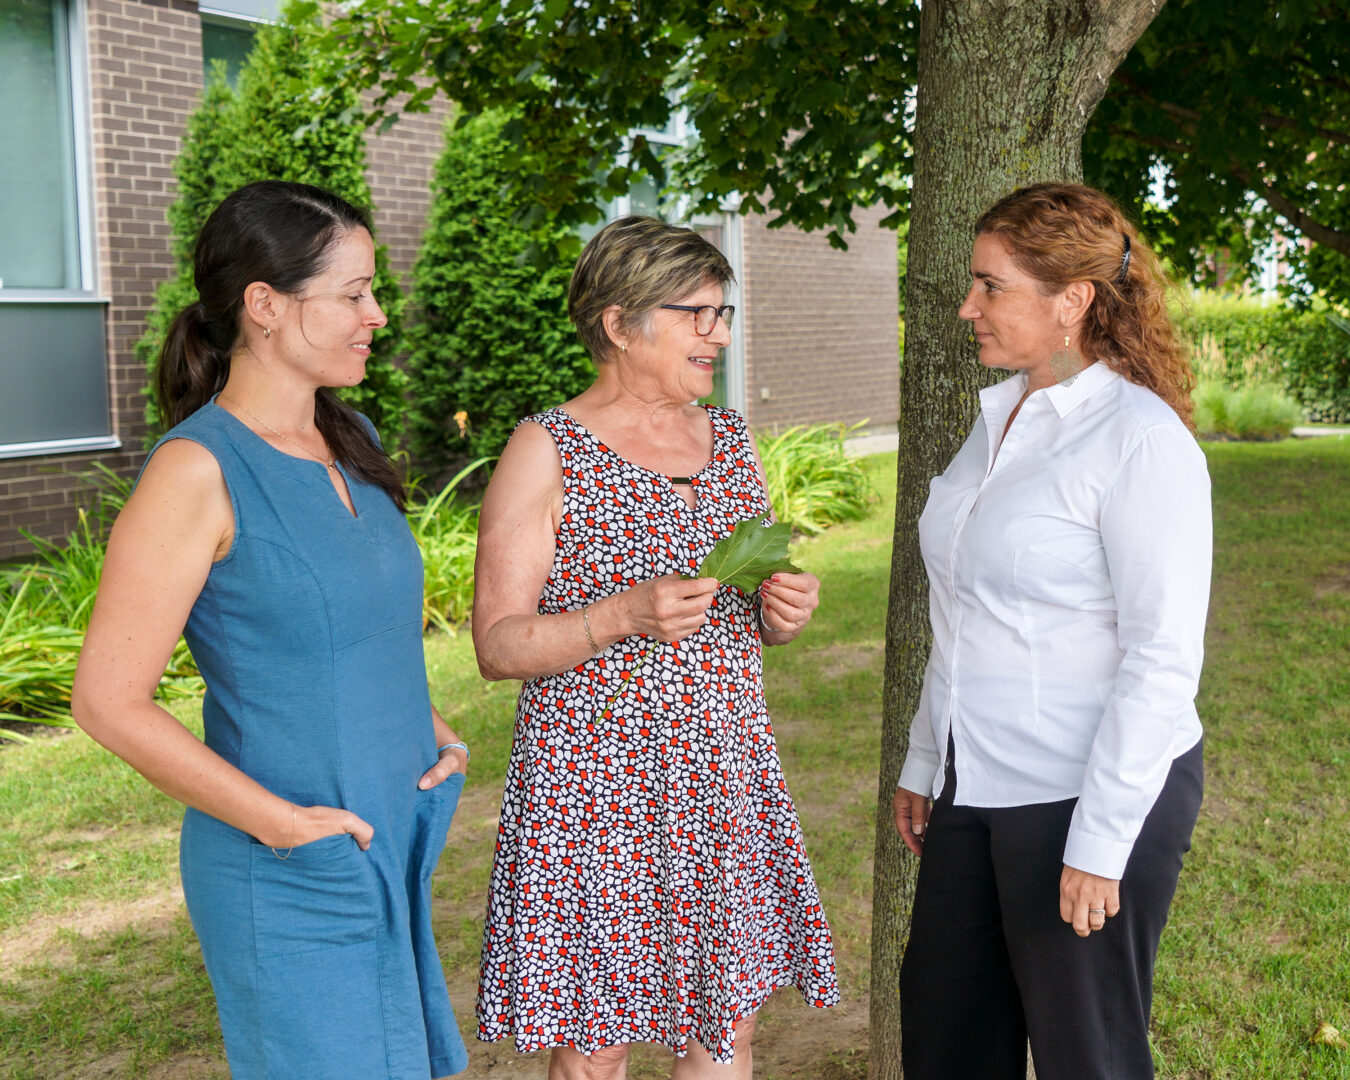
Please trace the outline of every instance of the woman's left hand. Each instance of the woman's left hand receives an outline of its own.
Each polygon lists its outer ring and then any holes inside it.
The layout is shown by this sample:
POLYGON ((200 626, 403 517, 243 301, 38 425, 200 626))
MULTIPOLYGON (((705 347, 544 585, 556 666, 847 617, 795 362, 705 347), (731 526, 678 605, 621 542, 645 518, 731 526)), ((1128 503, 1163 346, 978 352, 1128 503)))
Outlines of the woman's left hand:
POLYGON ((800 632, 810 620, 819 602, 819 581, 812 573, 777 573, 761 584, 761 627, 778 640, 789 640, 800 632))
POLYGON ((1066 865, 1061 875, 1060 894, 1060 913, 1064 922, 1070 923, 1078 936, 1087 937, 1091 931, 1104 929, 1106 918, 1115 916, 1120 910, 1119 881, 1094 875, 1066 865))
POLYGON ((437 764, 425 772, 417 784, 421 790, 428 790, 440 784, 457 772, 467 775, 468 755, 462 747, 454 746, 446 749, 440 753, 437 764))

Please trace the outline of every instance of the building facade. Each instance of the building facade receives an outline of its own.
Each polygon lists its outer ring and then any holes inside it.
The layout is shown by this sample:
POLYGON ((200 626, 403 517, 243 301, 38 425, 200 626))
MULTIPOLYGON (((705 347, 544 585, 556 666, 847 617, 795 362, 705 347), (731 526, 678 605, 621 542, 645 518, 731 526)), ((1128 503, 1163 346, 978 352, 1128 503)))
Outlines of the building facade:
MULTIPOLYGON (((132 474, 143 461, 145 371, 133 353, 156 287, 173 272, 166 212, 175 196, 174 162, 189 114, 203 92, 205 64, 215 57, 237 65, 247 51, 251 25, 274 16, 276 0, 218 0, 210 7, 188 0, 0 0, 0 217, 0 337, 7 349, 0 365, 0 559, 25 553, 31 546, 19 530, 53 540, 69 532, 89 486, 82 477, 96 462, 132 474)), ((894 233, 876 227, 880 213, 866 215, 846 254, 830 248, 824 236, 766 228, 764 219, 728 212, 694 223, 728 253, 738 274, 736 340, 726 359, 719 396, 761 427, 825 421, 867 422, 875 430, 893 425, 898 414, 896 256, 894 233)), ((380 232, 396 273, 409 271, 420 243, 447 106, 442 102, 429 113, 405 116, 391 131, 368 141, 368 174, 380 232)), ((642 191, 618 210, 644 210, 642 191)))

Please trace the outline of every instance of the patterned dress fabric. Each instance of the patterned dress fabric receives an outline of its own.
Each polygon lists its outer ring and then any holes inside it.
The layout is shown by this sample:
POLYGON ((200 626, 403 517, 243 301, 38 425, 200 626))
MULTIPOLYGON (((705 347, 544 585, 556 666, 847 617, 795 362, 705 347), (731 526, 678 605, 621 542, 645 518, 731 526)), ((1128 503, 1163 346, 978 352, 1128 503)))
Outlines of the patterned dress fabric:
MULTIPOLYGON (((794 984, 810 1005, 826 1007, 839 1001, 830 934, 778 755, 763 693, 761 645, 754 599, 723 585, 700 632, 676 644, 658 643, 643 663, 651 639, 631 636, 572 669, 523 683, 501 813, 483 944, 478 1004, 479 1038, 487 1042, 511 1037, 522 1053, 568 1045, 584 1053, 625 1042, 658 1042, 683 1055, 691 1039, 723 1064, 732 1060, 735 1021, 756 1011, 775 988, 794 984), (604 716, 606 705, 627 672, 635 673, 604 716)), ((562 459, 564 498, 553 566, 539 603, 540 614, 571 611, 658 575, 695 572, 703 557, 738 521, 769 510, 743 418, 729 410, 707 407, 715 438, 712 460, 691 478, 698 505, 690 509, 665 478, 621 458, 560 409, 529 417, 552 433, 562 459)))

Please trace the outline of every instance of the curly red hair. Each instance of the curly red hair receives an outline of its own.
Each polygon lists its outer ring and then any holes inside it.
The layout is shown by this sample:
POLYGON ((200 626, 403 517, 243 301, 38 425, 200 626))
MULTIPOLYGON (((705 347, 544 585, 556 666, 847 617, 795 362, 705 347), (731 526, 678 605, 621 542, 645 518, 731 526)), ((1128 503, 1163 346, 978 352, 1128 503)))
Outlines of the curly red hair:
POLYGON ((1015 265, 1038 281, 1044 293, 1052 296, 1074 281, 1091 281, 1096 293, 1079 332, 1083 354, 1097 358, 1134 383, 1150 389, 1169 404, 1192 432, 1194 378, 1186 351, 1169 316, 1166 301, 1170 285, 1161 264, 1114 202, 1104 193, 1079 183, 1044 183, 1018 189, 995 203, 976 221, 975 234, 994 234, 1005 242, 1015 265))

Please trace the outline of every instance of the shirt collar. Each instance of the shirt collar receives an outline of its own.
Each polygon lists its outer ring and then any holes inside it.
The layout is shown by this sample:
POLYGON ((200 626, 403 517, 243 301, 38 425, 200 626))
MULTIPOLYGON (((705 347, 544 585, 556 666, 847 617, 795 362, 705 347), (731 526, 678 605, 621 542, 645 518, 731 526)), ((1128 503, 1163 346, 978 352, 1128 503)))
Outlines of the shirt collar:
POLYGON ((1095 392, 1120 377, 1118 373, 1101 360, 1089 365, 1069 382, 1059 383, 1046 389, 1046 395, 1060 417, 1065 417, 1095 392))
MULTIPOLYGON (((1085 367, 1071 382, 1055 384, 1045 390, 1046 398, 1062 419, 1095 392, 1120 377, 1118 373, 1103 362, 1099 361, 1085 367)), ((981 390, 979 395, 982 409, 988 428, 995 435, 994 442, 998 441, 1009 416, 1026 391, 1027 377, 1024 372, 1019 372, 999 383, 981 390)))

